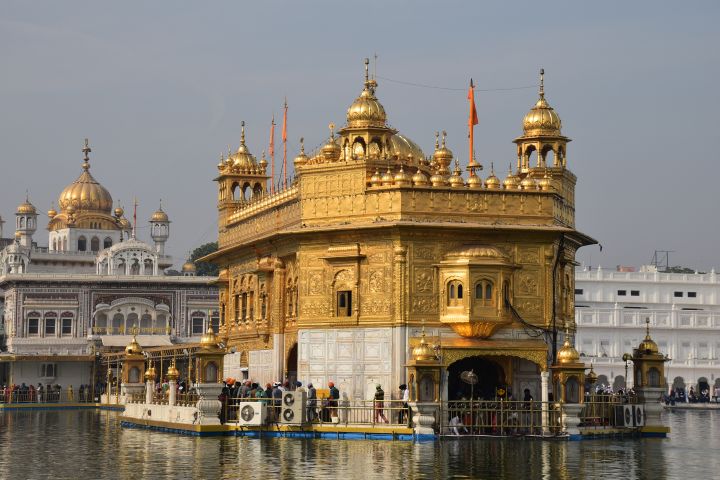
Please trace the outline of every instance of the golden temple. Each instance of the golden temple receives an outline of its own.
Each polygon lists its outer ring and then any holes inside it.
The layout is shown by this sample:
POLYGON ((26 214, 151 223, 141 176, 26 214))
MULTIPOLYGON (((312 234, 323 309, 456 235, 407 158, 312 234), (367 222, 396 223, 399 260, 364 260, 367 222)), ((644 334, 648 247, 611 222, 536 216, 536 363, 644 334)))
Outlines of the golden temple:
POLYGON ((420 328, 424 325, 445 369, 443 398, 453 398, 463 386, 453 379, 462 368, 478 371, 487 389, 505 385, 518 397, 526 386, 540 397, 540 373, 546 371, 557 348, 557 330, 574 331, 574 271, 576 250, 595 241, 576 230, 574 200, 576 177, 569 169, 566 148, 570 139, 562 135, 560 118, 545 98, 542 73, 538 100, 523 119, 523 134, 515 139, 517 163, 504 180, 498 179, 493 168, 484 180, 472 165, 464 176, 458 160, 448 146, 445 133, 436 136, 434 153, 427 157, 418 145, 388 125, 386 111, 377 96, 378 82, 368 74, 367 61, 362 91, 347 110, 346 124, 335 133, 333 123, 324 146, 307 155, 303 148, 294 161, 295 179, 287 188, 271 194, 265 157, 258 161, 245 142, 244 123, 240 147, 218 164, 219 251, 205 258, 221 266, 220 287, 221 326, 219 334, 247 376, 263 382, 288 378, 323 385, 332 380, 353 398, 365 398, 378 382, 391 388, 408 381, 405 366, 420 341, 420 328))

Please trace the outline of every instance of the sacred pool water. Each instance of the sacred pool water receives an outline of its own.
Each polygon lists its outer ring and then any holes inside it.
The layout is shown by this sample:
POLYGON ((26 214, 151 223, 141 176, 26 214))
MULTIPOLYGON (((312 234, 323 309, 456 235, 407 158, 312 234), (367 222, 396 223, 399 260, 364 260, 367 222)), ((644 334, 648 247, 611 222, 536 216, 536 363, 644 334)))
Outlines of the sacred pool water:
POLYGON ((593 440, 575 442, 520 439, 453 439, 436 442, 411 443, 402 441, 312 440, 285 438, 252 439, 237 437, 193 437, 120 427, 118 413, 89 411, 7 411, 0 414, 0 479, 58 479, 202 478, 225 479, 244 478, 273 479, 277 478, 349 480, 354 478, 371 479, 472 478, 503 479, 559 479, 620 478, 679 479, 717 478, 720 466, 720 411, 679 411, 664 414, 673 431, 669 439, 593 440))

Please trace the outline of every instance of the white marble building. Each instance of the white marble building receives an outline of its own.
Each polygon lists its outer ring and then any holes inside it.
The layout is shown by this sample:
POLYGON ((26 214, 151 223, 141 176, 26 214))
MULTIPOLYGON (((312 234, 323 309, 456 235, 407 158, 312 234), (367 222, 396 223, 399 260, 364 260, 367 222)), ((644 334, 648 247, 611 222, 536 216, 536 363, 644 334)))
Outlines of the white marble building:
POLYGON ((197 342, 210 325, 219 326, 218 296, 213 277, 197 277, 193 263, 185 263, 182 275, 165 275, 173 260, 163 251, 170 234, 170 220, 161 206, 149 219, 151 243, 140 240, 122 208, 114 208, 111 194, 90 175, 89 148, 86 142, 81 175, 62 191, 58 199, 59 210, 49 209, 47 246, 40 246, 36 233, 39 225, 37 209, 28 198, 15 209, 15 236, 0 243, 0 335, 2 350, 0 354, 0 385, 8 383, 79 385, 92 383, 93 352, 119 350, 129 343, 133 326, 139 327, 138 342, 145 347, 197 342))
MULTIPOLYGON (((669 386, 699 389, 699 384, 706 383, 711 387, 720 385, 720 277, 714 272, 689 274, 661 273, 650 265, 631 272, 602 269, 578 269, 576 273, 575 308, 577 331, 575 345, 586 363, 592 363, 601 383, 612 384, 617 389, 624 385, 625 363, 622 359, 623 354, 628 353, 644 338, 648 318, 652 336, 662 353, 667 355, 666 374, 669 386)), ((632 364, 630 363, 628 384, 632 386, 632 364)))

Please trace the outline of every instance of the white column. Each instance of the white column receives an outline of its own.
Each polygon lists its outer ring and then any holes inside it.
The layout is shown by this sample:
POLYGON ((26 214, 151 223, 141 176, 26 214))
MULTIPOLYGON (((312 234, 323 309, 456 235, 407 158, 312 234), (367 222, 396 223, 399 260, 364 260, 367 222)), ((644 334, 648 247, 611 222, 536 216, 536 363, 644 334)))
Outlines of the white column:
POLYGON ((168 404, 173 407, 176 403, 176 397, 177 393, 176 386, 176 380, 174 379, 170 379, 168 383, 169 383, 169 395, 168 404))
POLYGON ((284 337, 284 333, 275 333, 273 336, 273 352, 272 373, 274 377, 274 381, 283 381, 284 365, 284 352, 285 346, 284 337))
POLYGON ((548 434, 549 432, 548 404, 549 400, 549 371, 541 371, 541 399, 542 403, 541 422, 543 434, 548 434))

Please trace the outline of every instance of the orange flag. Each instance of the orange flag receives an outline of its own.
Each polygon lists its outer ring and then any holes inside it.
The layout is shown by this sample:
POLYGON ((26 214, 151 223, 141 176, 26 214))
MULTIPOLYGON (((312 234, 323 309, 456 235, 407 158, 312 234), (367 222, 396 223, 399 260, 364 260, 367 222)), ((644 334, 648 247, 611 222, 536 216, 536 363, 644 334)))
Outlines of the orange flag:
MULTIPOLYGON (((474 138, 474 130, 473 126, 479 124, 477 112, 475 105, 474 91, 474 87, 472 79, 470 79, 470 84, 468 94, 468 98, 470 105, 470 109, 468 122, 469 154, 469 167, 475 167, 474 152, 474 148, 473 144, 474 138)), ((474 172, 471 168, 471 175, 474 175, 474 172)))
POLYGON ((468 99, 470 103, 469 126, 471 132, 473 126, 479 124, 477 112, 475 105, 474 92, 474 87, 472 79, 470 81, 470 85, 468 93, 468 99))

